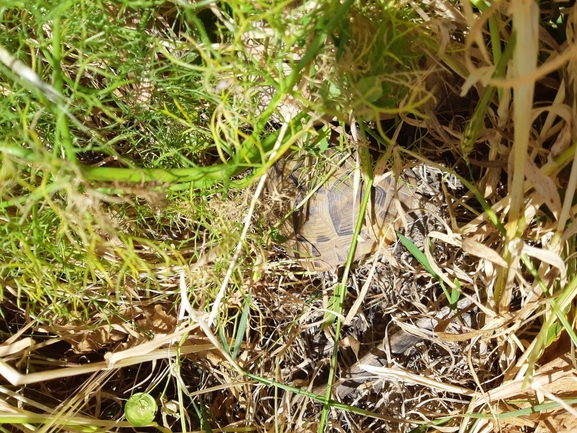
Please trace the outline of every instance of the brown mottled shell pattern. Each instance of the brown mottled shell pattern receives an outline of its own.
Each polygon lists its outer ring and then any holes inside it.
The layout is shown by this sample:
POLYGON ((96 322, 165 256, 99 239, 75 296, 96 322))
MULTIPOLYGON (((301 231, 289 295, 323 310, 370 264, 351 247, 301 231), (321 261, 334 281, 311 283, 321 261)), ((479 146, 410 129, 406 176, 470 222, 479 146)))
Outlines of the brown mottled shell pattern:
MULTIPOLYGON (((298 207, 281 227, 281 234, 288 239, 285 246, 289 255, 299 260, 303 267, 310 271, 327 271, 334 270, 346 262, 351 246, 365 190, 363 182, 357 181, 355 186, 355 160, 353 156, 342 160, 342 155, 334 152, 322 168, 310 168, 318 162, 314 160, 307 166, 303 160, 287 159, 275 167, 275 173, 272 177, 274 183, 290 183, 296 193, 290 204, 291 209, 298 207), (317 170, 314 174, 315 179, 321 178, 336 168, 334 172, 310 197, 302 206, 298 206, 315 186, 308 178, 312 171, 317 170)), ((413 208, 416 198, 415 187, 401 181, 395 182, 393 175, 383 178, 371 188, 369 202, 355 251, 354 260, 358 260, 375 251, 382 238, 387 244, 394 239, 394 230, 401 226, 397 205, 407 210, 413 208), (395 188, 399 201, 395 205, 395 188)))

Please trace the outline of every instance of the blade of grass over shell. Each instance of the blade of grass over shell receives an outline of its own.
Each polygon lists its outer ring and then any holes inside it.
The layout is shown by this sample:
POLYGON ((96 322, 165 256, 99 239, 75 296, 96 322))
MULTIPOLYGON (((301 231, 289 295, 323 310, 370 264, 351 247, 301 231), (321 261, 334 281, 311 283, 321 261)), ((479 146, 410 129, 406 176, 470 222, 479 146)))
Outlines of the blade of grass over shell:
MULTIPOLYGON (((360 161, 360 180, 358 188, 364 189, 365 193, 362 198, 361 205, 358 211, 358 218, 355 227, 347 260, 345 263, 340 285, 335 288, 335 292, 329 302, 328 310, 323 320, 323 326, 329 326, 333 324, 336 317, 341 317, 342 313, 342 307, 346 290, 346 285, 354 257, 359 235, 360 235, 364 221, 364 216, 370 199, 374 178, 372 167, 371 157, 366 147, 359 146, 357 150, 360 161), (332 315, 330 311, 334 311, 337 315, 332 315)), ((364 129, 363 122, 359 123, 363 141, 366 141, 366 135, 364 129)), ((349 210, 354 212, 354 209, 349 210)))
MULTIPOLYGON (((358 213, 358 219, 355 227, 347 260, 344 266, 341 282, 335 287, 335 291, 329 301, 328 310, 325 314, 323 321, 323 326, 331 326, 334 322, 336 318, 341 316, 342 312, 342 308, 346 291, 346 285, 352 264, 354 260, 355 249, 358 241, 358 237, 361 232, 364 220, 364 216, 370 197, 370 193, 373 181, 372 171, 369 165, 366 179, 361 180, 365 190, 358 213), (332 314, 333 312, 337 314, 332 314)), ((362 158, 362 165, 365 166, 367 154, 362 158)), ((366 153, 366 149, 359 149, 360 154, 366 153)), ((347 209, 344 211, 353 211, 353 209, 347 209)))
MULTIPOLYGON (((354 256, 359 234, 360 234, 364 223, 364 217, 369 200, 371 196, 371 191, 374 179, 370 156, 367 148, 361 147, 356 151, 360 154, 362 176, 358 186, 360 188, 363 183, 365 193, 364 193, 352 239, 348 257, 344 267, 343 274, 340 282, 336 284, 334 292, 329 301, 328 310, 323 319, 323 326, 331 326, 336 320, 335 333, 335 341, 333 351, 331 358, 326 394, 327 401, 330 400, 333 385, 336 378, 340 336, 342 327, 343 308, 351 266, 354 260, 354 256)), ((324 404, 318 431, 322 432, 328 419, 331 406, 327 404, 324 404)), ((354 209, 347 209, 344 211, 354 211, 354 209)))

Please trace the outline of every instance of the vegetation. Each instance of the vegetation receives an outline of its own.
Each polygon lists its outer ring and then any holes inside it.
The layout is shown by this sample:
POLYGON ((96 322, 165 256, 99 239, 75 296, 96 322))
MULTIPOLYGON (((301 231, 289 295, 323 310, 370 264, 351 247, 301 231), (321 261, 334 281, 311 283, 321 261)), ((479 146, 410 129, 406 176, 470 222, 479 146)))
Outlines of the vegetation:
MULTIPOLYGON (((569 431, 575 424, 577 397, 574 379, 576 269, 575 228, 577 81, 577 9, 551 2, 435 2, 248 0, 182 2, 136 1, 0 1, 0 331, 0 431, 7 431, 260 431, 292 432, 431 431, 569 431), (415 237, 406 223, 390 246, 382 242, 377 253, 329 273, 307 272, 288 252, 281 221, 290 221, 294 197, 270 184, 278 163, 299 153, 318 162, 307 171, 313 195, 326 179, 333 150, 358 154, 365 185, 390 171, 398 178, 420 171, 416 183, 429 203, 424 232, 415 237)), ((368 194, 362 209, 371 209, 368 194)))

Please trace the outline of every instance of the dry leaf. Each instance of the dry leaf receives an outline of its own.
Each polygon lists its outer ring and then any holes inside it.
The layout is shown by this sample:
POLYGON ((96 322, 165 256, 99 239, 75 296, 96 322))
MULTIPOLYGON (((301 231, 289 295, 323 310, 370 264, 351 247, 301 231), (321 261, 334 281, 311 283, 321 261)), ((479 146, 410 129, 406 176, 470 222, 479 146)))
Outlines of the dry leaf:
POLYGON ((166 314, 162 306, 158 304, 154 306, 154 311, 147 310, 144 312, 145 316, 145 319, 138 320, 138 324, 145 329, 157 334, 168 334, 172 332, 176 329, 177 321, 176 317, 166 314))
POLYGON ((553 180, 542 172, 533 161, 527 158, 526 167, 526 176, 527 178, 552 212, 556 219, 558 219, 562 208, 561 200, 557 189, 553 180))
MULTIPOLYGON (((574 368, 569 354, 564 354, 538 369, 533 376, 533 383, 553 394, 559 397, 573 397, 577 396, 577 370, 574 368)), ((536 394, 533 388, 523 386, 525 383, 525 377, 504 383, 499 387, 488 392, 476 402, 476 406, 487 404, 493 404, 503 400, 536 399, 536 394)))
POLYGON ((468 253, 487 260, 499 266, 503 267, 507 267, 507 263, 497 252, 490 248, 470 238, 465 238, 462 242, 462 247, 464 251, 468 253))
POLYGON ((557 254, 550 250, 539 248, 534 247, 524 244, 521 252, 529 256, 537 258, 539 260, 555 267, 559 270, 562 278, 565 279, 566 273, 566 267, 564 262, 562 258, 557 254))

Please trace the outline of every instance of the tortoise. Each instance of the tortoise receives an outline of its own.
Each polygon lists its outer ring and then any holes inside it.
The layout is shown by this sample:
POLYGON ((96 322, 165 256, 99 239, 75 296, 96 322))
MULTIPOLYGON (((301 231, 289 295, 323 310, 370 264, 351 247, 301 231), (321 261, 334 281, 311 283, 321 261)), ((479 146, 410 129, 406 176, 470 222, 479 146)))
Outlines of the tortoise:
MULTIPOLYGON (((285 245, 288 254, 299 262, 307 270, 313 272, 333 271, 346 262, 351 246, 365 190, 364 183, 355 179, 356 167, 354 155, 346 156, 339 152, 330 150, 322 157, 309 158, 298 153, 280 161, 274 167, 271 178, 274 186, 282 191, 289 190, 289 207, 292 213, 280 226, 280 233, 286 240, 285 245), (323 177, 327 180, 316 185, 310 179, 312 170, 317 172, 312 176, 318 179, 323 177)), ((414 182, 397 179, 391 174, 377 176, 371 189, 362 227, 358 237, 354 257, 355 262, 376 250, 380 242, 391 243, 395 238, 395 230, 399 229, 404 218, 404 213, 417 211, 423 198, 418 193, 414 182)))

